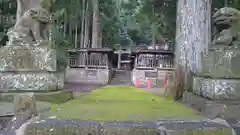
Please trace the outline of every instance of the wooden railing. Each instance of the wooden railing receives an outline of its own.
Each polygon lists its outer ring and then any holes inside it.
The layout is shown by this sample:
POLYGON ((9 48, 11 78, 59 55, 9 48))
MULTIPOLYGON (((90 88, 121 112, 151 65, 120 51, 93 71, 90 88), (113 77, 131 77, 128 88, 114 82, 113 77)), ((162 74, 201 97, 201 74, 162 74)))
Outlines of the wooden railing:
POLYGON ((73 51, 68 51, 69 60, 68 65, 71 68, 109 68, 110 66, 109 58, 108 57, 109 53, 105 51, 105 53, 103 50, 99 51, 95 51, 81 50, 75 51, 77 50, 71 50, 73 51))
POLYGON ((135 57, 135 68, 142 69, 156 69, 156 68, 164 70, 170 69, 169 70, 173 69, 174 65, 174 53, 172 52, 162 51, 164 52, 159 51, 155 51, 151 50, 152 51, 141 51, 137 52, 136 56, 135 57))

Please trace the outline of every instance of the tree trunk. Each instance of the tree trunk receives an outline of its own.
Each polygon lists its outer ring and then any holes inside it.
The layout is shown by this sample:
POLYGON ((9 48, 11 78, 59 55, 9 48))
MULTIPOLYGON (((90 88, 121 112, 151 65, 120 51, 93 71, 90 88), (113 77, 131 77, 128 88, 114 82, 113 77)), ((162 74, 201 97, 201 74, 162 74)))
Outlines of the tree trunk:
POLYGON ((100 48, 104 47, 102 45, 102 40, 103 36, 102 38, 102 32, 100 28, 99 36, 99 40, 98 47, 100 48))
MULTIPOLYGON (((156 37, 154 32, 152 32, 152 44, 154 50, 156 47, 156 37)), ((153 26, 152 31, 154 31, 154 27, 153 26)))
POLYGON ((85 37, 84 32, 84 26, 86 25, 84 25, 86 22, 85 11, 86 13, 85 6, 85 0, 83 0, 82 3, 82 11, 81 24, 81 34, 80 43, 80 47, 81 49, 84 45, 84 35, 85 37))
POLYGON ((65 12, 64 15, 64 30, 63 34, 64 38, 66 38, 67 28, 68 21, 67 16, 67 12, 65 12))
MULTIPOLYGON (((152 45, 155 50, 156 48, 156 36, 155 27, 155 23, 153 23, 152 26, 152 45)), ((154 6, 152 9, 152 15, 154 16, 155 15, 154 6)))
POLYGON ((70 40, 72 45, 73 44, 74 44, 74 48, 78 48, 77 47, 73 42, 73 31, 71 30, 73 30, 71 22, 68 23, 70 23, 69 26, 69 36, 71 40, 70 40))
POLYGON ((92 1, 93 7, 93 17, 92 32, 92 48, 99 48, 99 44, 100 30, 100 19, 99 21, 100 17, 99 10, 99 5, 98 0, 94 0, 92 1))
POLYGON ((75 46, 79 47, 78 48, 82 46, 80 45, 78 45, 78 24, 76 22, 75 26, 75 30, 74 33, 75 31, 74 35, 75 33, 74 42, 75 46))
POLYGON ((85 20, 84 33, 84 48, 89 48, 90 47, 89 44, 89 31, 90 23, 89 25, 90 21, 89 18, 90 20, 89 5, 88 6, 89 2, 87 0, 86 5, 86 12, 85 16, 86 16, 85 20))

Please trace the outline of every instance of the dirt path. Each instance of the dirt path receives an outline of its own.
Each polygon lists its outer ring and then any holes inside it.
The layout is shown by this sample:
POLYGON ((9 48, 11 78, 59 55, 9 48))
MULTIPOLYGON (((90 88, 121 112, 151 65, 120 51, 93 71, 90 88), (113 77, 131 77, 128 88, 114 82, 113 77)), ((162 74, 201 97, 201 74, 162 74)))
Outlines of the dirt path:
POLYGON ((99 85, 93 84, 89 85, 91 84, 79 84, 81 83, 77 84, 72 83, 70 84, 65 84, 65 89, 73 92, 90 92, 95 89, 103 87, 105 85, 99 85))

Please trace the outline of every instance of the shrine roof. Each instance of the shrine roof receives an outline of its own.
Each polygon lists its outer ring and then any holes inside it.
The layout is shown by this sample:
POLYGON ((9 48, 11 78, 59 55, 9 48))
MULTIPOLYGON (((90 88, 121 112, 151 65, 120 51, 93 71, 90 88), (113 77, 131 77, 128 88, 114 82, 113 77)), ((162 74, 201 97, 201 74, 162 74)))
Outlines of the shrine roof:
POLYGON ((170 55, 174 55, 174 52, 173 51, 165 50, 160 50, 146 49, 133 49, 132 52, 134 54, 155 54, 170 55))

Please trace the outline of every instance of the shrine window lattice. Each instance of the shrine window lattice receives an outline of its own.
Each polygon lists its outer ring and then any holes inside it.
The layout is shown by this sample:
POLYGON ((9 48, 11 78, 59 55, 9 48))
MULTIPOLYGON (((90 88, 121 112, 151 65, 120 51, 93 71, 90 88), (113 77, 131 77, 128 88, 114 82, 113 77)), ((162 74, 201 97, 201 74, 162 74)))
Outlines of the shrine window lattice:
POLYGON ((69 62, 68 64, 70 68, 86 68, 84 67, 93 68, 108 68, 108 58, 107 54, 97 53, 91 53, 81 52, 78 52, 74 53, 69 53, 69 62))
POLYGON ((157 54, 158 55, 150 54, 141 54, 137 56, 135 60, 135 67, 139 69, 156 69, 154 68, 163 69, 172 69, 173 67, 173 57, 169 55, 165 55, 157 54))

